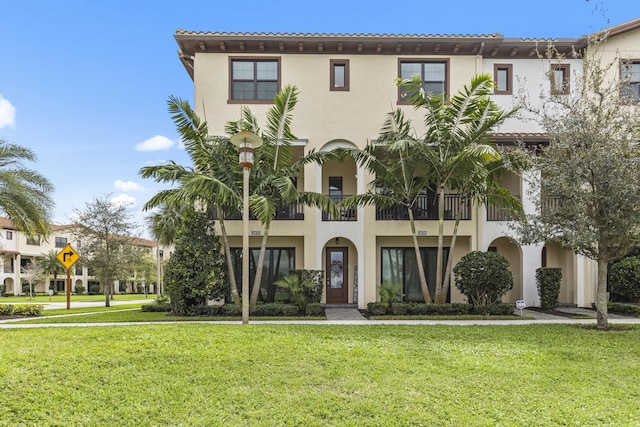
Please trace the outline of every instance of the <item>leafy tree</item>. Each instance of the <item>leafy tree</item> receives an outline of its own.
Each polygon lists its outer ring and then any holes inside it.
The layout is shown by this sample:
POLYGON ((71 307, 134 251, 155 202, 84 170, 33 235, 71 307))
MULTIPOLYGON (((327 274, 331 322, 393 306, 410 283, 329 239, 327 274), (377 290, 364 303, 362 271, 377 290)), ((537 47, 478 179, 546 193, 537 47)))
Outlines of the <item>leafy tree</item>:
MULTIPOLYGON (((535 116, 549 137, 549 143, 535 163, 541 179, 533 198, 538 201, 538 213, 529 216, 520 226, 519 230, 523 243, 540 242, 552 239, 559 242, 565 247, 596 261, 598 266, 598 279, 596 303, 598 329, 608 329, 607 290, 607 266, 610 261, 623 257, 633 248, 640 245, 640 138, 640 110, 631 106, 619 74, 620 57, 606 63, 601 56, 602 39, 591 38, 588 48, 588 54, 583 58, 583 74, 572 76, 572 94, 563 95, 543 93, 539 106, 523 96, 523 103, 535 116)), ((563 59, 550 48, 547 57, 548 63, 563 59)))
POLYGON ((31 261, 21 268, 21 277, 28 283, 29 287, 29 296, 31 301, 34 291, 34 287, 40 283, 44 282, 46 274, 41 263, 38 258, 30 260, 31 261))
MULTIPOLYGON (((493 85, 491 77, 485 74, 476 77, 456 95, 449 99, 442 94, 436 95, 424 92, 419 76, 411 80, 399 79, 396 83, 407 92, 414 107, 424 111, 425 134, 417 137, 412 130, 412 123, 404 117, 402 110, 398 109, 388 114, 376 143, 368 146, 363 150, 346 150, 360 165, 366 167, 374 176, 370 191, 343 200, 342 206, 361 206, 374 204, 378 207, 401 206, 407 210, 414 246, 420 282, 425 302, 432 302, 418 243, 413 212, 419 198, 429 191, 435 192, 439 197, 438 210, 439 229, 435 291, 435 303, 445 303, 448 296, 452 258, 448 256, 448 262, 443 275, 444 249, 444 204, 445 191, 455 191, 464 203, 472 200, 481 204, 487 203, 496 204, 516 212, 522 212, 521 203, 496 181, 507 168, 508 163, 495 148, 490 138, 495 128, 515 112, 501 110, 490 98, 493 85)), ((454 250, 462 209, 457 209, 449 254, 454 250)))
POLYGON ((0 138, 0 210, 22 231, 28 233, 48 235, 50 228, 49 212, 53 209, 54 203, 51 197, 54 191, 53 185, 44 177, 35 171, 24 167, 23 161, 36 161, 36 155, 30 149, 13 144, 8 143, 0 138))
POLYGON ((169 260, 165 269, 164 281, 170 300, 172 313, 176 315, 186 315, 191 313, 195 307, 205 305, 207 301, 224 298, 227 280, 225 269, 225 259, 221 252, 221 245, 215 230, 213 221, 208 213, 186 208, 183 212, 183 218, 177 230, 174 253, 169 260))
POLYGON ((111 296, 113 292, 113 281, 117 280, 122 270, 128 271, 128 261, 124 255, 132 244, 132 235, 135 229, 135 223, 131 220, 131 216, 125 205, 112 203, 109 194, 86 203, 84 210, 74 210, 75 216, 75 233, 82 242, 81 255, 87 258, 89 267, 94 269, 102 279, 105 296, 105 306, 109 308, 111 296))
POLYGON ((43 270, 47 277, 53 274, 53 291, 58 290, 56 289, 57 283, 57 278, 58 274, 64 274, 66 270, 64 266, 57 257, 57 250, 50 250, 41 256, 39 260, 43 270))
POLYGON ((471 304, 476 305, 490 305, 499 303, 504 294, 513 288, 513 279, 511 271, 509 269, 509 261, 505 256, 494 252, 489 252, 473 251, 462 257, 453 270, 456 277, 455 281, 458 288, 468 299, 471 304))

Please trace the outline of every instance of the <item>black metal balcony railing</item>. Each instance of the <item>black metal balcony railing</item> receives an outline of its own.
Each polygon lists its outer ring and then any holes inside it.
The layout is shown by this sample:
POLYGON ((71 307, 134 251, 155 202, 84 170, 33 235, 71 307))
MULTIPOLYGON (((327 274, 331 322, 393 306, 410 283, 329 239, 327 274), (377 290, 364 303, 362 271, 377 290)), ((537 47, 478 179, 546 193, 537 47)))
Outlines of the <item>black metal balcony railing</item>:
MULTIPOLYGON (((276 207, 276 212, 274 220, 304 220, 304 206, 300 204, 293 204, 279 203, 276 207)), ((224 217, 226 221, 227 220, 242 220, 242 213, 225 213, 224 217)), ((213 219, 217 221, 218 217, 217 212, 214 211, 213 215, 213 219)), ((256 220, 256 216, 250 213, 250 220, 256 220)))
MULTIPOLYGON (((459 215, 461 220, 471 220, 471 205, 470 200, 462 196, 451 194, 444 195, 444 220, 453 220, 459 215)), ((422 195, 418 197, 416 204, 412 209, 415 220, 438 220, 438 195, 431 194, 427 195, 422 195)), ((408 220, 409 216, 406 207, 399 205, 386 208, 378 208, 376 211, 376 220, 408 220)))
MULTIPOLYGON (((498 207, 490 205, 486 206, 487 221, 512 221, 517 219, 517 216, 513 214, 510 210, 502 207, 498 207)), ((520 199, 520 195, 513 195, 519 199, 520 199)))
MULTIPOLYGON (((357 221, 357 208, 339 208, 337 215, 332 214, 327 212, 322 212, 322 221, 357 221)), ((337 204, 345 198, 351 196, 347 195, 340 196, 329 196, 333 201, 333 202, 337 204)))
POLYGON ((553 212, 557 210, 561 207, 562 199, 558 196, 547 196, 542 199, 541 208, 543 214, 546 213, 553 212))

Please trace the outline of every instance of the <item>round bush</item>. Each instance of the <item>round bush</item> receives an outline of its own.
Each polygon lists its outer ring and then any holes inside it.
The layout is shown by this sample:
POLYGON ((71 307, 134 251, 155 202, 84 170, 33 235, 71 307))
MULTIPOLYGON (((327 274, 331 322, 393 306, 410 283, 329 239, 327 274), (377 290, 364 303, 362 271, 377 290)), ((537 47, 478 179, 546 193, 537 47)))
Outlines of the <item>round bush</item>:
POLYGON ((640 302, 640 257, 635 256, 633 257, 627 257, 618 262, 614 263, 611 267, 609 281, 611 294, 611 298, 616 301, 623 302, 640 302))
POLYGON ((453 269, 456 279, 456 286, 468 299, 471 304, 476 305, 487 305, 499 303, 503 295, 513 288, 513 279, 511 271, 509 269, 509 262, 506 257, 495 252, 487 252, 473 251, 464 256, 453 269))

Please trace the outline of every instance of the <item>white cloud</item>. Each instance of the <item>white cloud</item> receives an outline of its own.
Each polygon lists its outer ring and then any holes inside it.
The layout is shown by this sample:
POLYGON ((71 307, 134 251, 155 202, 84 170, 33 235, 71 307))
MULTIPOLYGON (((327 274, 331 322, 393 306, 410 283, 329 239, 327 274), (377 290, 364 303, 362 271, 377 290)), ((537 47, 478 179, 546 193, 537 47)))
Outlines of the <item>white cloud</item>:
POLYGON ((7 100, 0 94, 0 128, 7 126, 15 127, 15 107, 7 100))
POLYGON ((128 181, 116 180, 113 185, 117 189, 124 192, 140 191, 144 190, 142 186, 132 181, 128 181))
POLYGON ((115 205, 120 206, 133 207, 136 203, 136 199, 133 197, 123 193, 111 199, 111 203, 115 205))
POLYGON ((157 135, 144 141, 136 145, 135 148, 138 151, 152 151, 167 150, 175 145, 175 141, 161 135, 157 135))

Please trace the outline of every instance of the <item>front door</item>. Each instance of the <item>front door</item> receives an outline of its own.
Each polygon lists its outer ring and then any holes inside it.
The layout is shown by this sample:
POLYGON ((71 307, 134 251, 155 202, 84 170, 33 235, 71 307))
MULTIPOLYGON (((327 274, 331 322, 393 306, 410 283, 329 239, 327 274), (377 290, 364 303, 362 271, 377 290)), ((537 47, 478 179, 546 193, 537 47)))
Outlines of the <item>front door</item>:
POLYGON ((326 304, 343 304, 348 302, 348 265, 347 248, 328 247, 326 250, 326 304))

